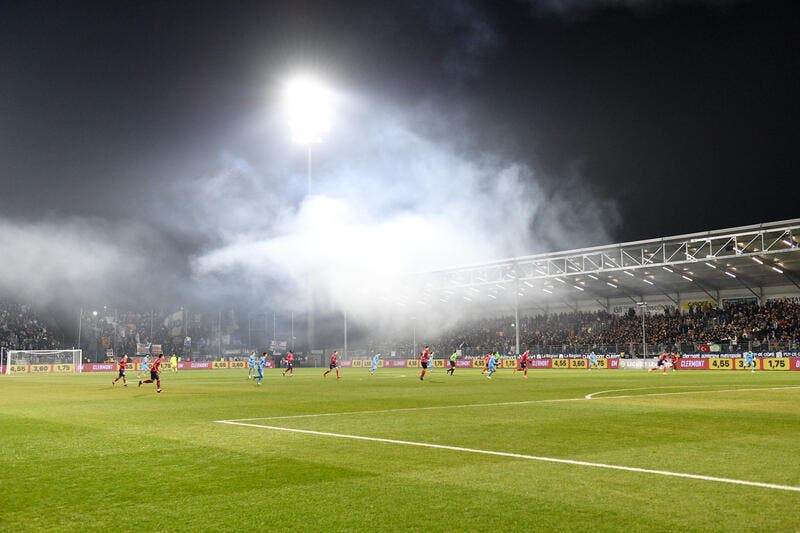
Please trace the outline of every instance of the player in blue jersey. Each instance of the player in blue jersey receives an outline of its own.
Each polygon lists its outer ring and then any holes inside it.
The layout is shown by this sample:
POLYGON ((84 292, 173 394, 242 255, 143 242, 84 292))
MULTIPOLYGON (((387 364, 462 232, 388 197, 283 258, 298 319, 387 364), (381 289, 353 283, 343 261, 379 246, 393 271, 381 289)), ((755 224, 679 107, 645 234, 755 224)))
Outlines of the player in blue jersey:
POLYGON ((745 360, 745 368, 751 368, 751 372, 755 372, 757 365, 754 353, 750 351, 746 351, 744 354, 745 360))
POLYGON ((371 375, 374 375, 375 371, 377 370, 381 354, 380 351, 373 356, 372 361, 372 365, 369 371, 371 375))
POLYGON ((589 355, 589 361, 588 370, 590 370, 594 367, 596 369, 598 369, 597 356, 594 351, 591 351, 589 355))
POLYGON ((267 365, 267 358, 265 353, 258 361, 256 369, 257 373, 255 377, 257 385, 261 385, 263 377, 263 373, 264 369, 267 365))
POLYGON ((488 358, 488 374, 486 378, 491 379, 492 374, 496 371, 497 367, 498 358, 496 358, 493 356, 488 358))
POLYGON ((252 379, 256 372, 256 353, 252 352, 248 359, 248 379, 252 379))
POLYGON ((141 360, 139 372, 137 374, 137 379, 141 379, 142 375, 148 375, 150 368, 149 359, 149 355, 144 355, 141 360))

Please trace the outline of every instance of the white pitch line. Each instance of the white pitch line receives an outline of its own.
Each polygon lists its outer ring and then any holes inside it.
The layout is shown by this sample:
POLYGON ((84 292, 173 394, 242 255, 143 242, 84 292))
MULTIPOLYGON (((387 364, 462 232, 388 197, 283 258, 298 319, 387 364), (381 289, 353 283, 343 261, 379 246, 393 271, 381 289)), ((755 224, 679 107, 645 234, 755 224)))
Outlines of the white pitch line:
POLYGON ((219 420, 218 423, 313 435, 383 443, 431 448, 495 456, 590 467, 691 479, 787 491, 800 492, 800 487, 791 486, 701 475, 624 466, 556 458, 477 449, 462 447, 410 441, 326 432, 246 423, 229 420, 219 420))
POLYGON ((524 405, 543 403, 551 403, 596 400, 607 400, 621 398, 631 398, 666 395, 692 394, 724 392, 795 389, 800 388, 800 386, 788 386, 786 387, 743 389, 691 391, 667 393, 661 393, 615 396, 599 398, 593 397, 598 394, 636 390, 648 390, 654 388, 669 388, 667 387, 651 387, 635 389, 620 389, 596 392, 579 398, 568 398, 488 403, 416 407, 374 410, 351 411, 294 415, 233 419, 230 421, 278 420, 325 417, 348 415, 369 414, 378 414, 432 410, 467 408, 524 405))

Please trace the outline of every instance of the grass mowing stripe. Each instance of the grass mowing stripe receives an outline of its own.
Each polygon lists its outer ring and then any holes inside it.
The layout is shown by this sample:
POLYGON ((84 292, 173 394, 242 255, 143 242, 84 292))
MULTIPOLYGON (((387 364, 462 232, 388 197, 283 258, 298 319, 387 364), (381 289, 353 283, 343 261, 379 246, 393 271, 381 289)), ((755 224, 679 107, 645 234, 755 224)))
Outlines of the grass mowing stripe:
MULTIPOLYGON (((612 396, 600 398, 595 398, 596 395, 616 392, 620 392, 636 390, 652 390, 649 388, 615 389, 590 393, 583 398, 587 400, 607 399, 630 398, 658 396, 698 394, 713 393, 748 392, 753 392, 773 390, 800 389, 800 386, 784 386, 782 387, 767 387, 717 390, 683 391, 676 392, 654 393, 628 395, 612 396)), ((680 386, 674 387, 656 387, 659 388, 679 388, 680 386)))
POLYGON ((691 479, 787 491, 800 492, 800 487, 774 484, 701 475, 607 464, 573 460, 496 451, 401 440, 326 432, 255 424, 231 420, 219 420, 218 423, 313 435, 347 439, 422 447, 496 456, 590 467, 691 479))
MULTIPOLYGON (((325 413, 315 413, 299 415, 290 415, 267 417, 258 417, 233 419, 229 421, 278 420, 325 417, 360 414, 378 414, 430 410, 487 407, 522 405, 607 399, 620 399, 670 395, 737 392, 749 392, 769 390, 800 389, 800 386, 787 386, 783 387, 771 387, 739 389, 688 391, 665 393, 653 393, 630 395, 611 396, 599 398, 595 395, 636 390, 652 390, 652 388, 635 388, 606 390, 588 394, 581 398, 566 398, 504 402, 415 407, 375 410, 348 411, 325 413)), ((656 388, 677 388, 681 386, 674 387, 653 387, 656 388)))

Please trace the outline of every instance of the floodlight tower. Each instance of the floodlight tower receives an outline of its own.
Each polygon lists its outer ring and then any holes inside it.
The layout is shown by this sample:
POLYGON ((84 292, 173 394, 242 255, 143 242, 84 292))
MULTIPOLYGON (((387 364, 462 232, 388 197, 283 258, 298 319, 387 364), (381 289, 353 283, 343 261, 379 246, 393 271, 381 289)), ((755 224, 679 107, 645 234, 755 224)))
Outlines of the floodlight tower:
MULTIPOLYGON (((317 80, 309 77, 299 77, 291 81, 287 86, 286 94, 288 111, 288 123, 291 133, 292 142, 306 146, 307 164, 307 194, 310 198, 312 191, 312 145, 321 143, 324 137, 330 130, 331 104, 331 96, 329 90, 317 80)), ((312 349, 314 333, 314 306, 312 284, 309 274, 308 284, 308 314, 307 333, 308 351, 312 349)))

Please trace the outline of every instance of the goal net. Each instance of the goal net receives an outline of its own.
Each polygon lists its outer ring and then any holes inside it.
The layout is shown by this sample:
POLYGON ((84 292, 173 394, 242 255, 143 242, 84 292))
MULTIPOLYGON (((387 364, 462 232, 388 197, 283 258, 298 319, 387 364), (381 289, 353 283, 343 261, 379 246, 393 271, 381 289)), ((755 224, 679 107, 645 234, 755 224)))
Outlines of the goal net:
POLYGON ((76 373, 81 371, 82 350, 8 350, 6 354, 5 368, 6 374, 19 373, 76 373))

